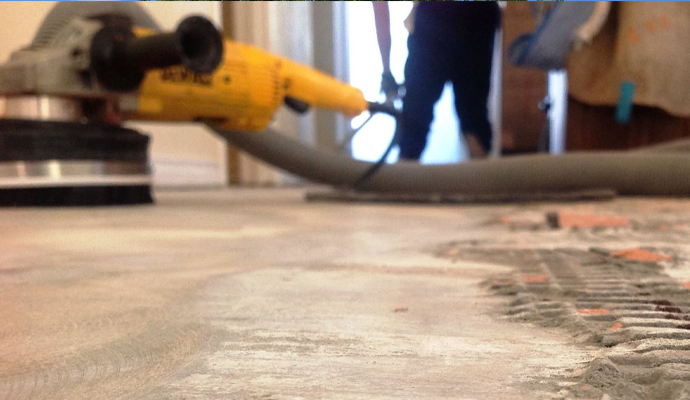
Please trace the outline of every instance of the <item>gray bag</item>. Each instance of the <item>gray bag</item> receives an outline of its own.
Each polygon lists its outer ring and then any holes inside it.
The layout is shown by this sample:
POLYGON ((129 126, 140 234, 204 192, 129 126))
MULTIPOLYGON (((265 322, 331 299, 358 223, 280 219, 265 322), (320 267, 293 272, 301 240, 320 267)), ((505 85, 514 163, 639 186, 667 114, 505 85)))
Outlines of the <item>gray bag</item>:
POLYGON ((508 49, 508 58, 510 63, 517 66, 529 67, 547 70, 564 69, 568 54, 576 37, 576 30, 589 20, 595 8, 595 2, 566 2, 556 3, 550 8, 534 33, 521 35, 511 43, 508 49))

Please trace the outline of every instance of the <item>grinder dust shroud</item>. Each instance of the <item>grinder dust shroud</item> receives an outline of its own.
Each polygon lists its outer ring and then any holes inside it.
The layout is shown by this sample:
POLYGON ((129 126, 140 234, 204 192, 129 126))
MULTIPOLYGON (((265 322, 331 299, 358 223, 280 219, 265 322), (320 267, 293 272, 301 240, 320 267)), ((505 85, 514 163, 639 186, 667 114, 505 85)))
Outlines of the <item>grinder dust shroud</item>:
POLYGON ((39 29, 31 45, 13 53, 8 62, 0 67, 0 96, 6 97, 6 115, 0 119, 0 206, 66 206, 132 204, 152 203, 151 188, 151 170, 148 163, 148 137, 136 131, 122 127, 123 113, 122 105, 131 99, 142 81, 147 70, 180 64, 198 73, 215 69, 221 61, 222 40, 216 28, 202 17, 189 17, 182 21, 174 33, 135 37, 132 28, 136 26, 160 33, 159 27, 137 4, 111 2, 73 4, 59 3, 53 8, 39 29), (188 42, 190 38, 208 39, 203 51, 188 42))

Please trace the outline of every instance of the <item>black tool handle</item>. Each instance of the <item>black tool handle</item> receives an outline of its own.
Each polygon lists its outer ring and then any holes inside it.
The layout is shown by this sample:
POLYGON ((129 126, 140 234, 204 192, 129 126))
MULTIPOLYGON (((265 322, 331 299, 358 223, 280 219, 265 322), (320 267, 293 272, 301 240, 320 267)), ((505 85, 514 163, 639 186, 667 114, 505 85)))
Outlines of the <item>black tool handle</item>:
POLYGON ((223 47, 223 40, 217 29, 208 19, 198 16, 191 16, 183 20, 174 32, 158 34, 142 37, 135 37, 130 28, 120 25, 106 26, 94 36, 91 46, 91 60, 98 79, 107 89, 114 90, 128 91, 137 89, 147 70, 181 65, 197 73, 212 73, 222 61, 223 47))
POLYGON ((121 57, 121 62, 125 65, 133 66, 141 70, 166 67, 174 65, 182 65, 191 70, 198 73, 212 73, 220 63, 223 50, 223 44, 220 34, 213 24, 206 18, 198 16, 192 16, 183 20, 174 32, 160 34, 133 39, 126 42, 123 46, 119 47, 116 57, 121 57))

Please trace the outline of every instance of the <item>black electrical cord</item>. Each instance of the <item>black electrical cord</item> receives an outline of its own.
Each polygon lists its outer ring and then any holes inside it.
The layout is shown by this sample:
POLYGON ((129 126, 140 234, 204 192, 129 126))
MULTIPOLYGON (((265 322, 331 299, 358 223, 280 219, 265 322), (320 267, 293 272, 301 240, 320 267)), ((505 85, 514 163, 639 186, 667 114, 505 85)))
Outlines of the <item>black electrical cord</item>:
POLYGON ((401 113, 393 105, 381 103, 369 102, 369 112, 373 114, 378 113, 388 114, 396 119, 396 127, 392 138, 388 146, 381 157, 363 174, 353 183, 350 186, 351 189, 356 189, 371 178, 386 162, 386 160, 393 148, 398 145, 401 134, 401 113))

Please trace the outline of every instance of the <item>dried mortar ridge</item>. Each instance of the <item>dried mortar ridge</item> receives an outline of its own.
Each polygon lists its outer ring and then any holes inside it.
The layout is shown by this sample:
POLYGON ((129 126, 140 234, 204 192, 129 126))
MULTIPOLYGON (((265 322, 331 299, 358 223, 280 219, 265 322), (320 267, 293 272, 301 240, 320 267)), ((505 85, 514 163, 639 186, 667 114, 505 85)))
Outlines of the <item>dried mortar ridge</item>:
POLYGON ((458 260, 478 261, 515 266, 515 273, 494 277, 486 282, 487 288, 497 295, 511 296, 505 314, 512 320, 537 324, 566 331, 578 342, 601 347, 601 352, 582 370, 570 376, 561 376, 551 383, 558 399, 690 399, 690 288, 665 273, 659 262, 675 262, 666 255, 653 249, 643 249, 644 257, 660 261, 641 261, 620 256, 627 254, 636 255, 640 252, 618 252, 594 247, 588 251, 566 248, 550 250, 519 250, 478 248, 455 242, 442 246, 436 252, 436 256, 458 260), (657 253, 660 257, 648 257, 657 253))

